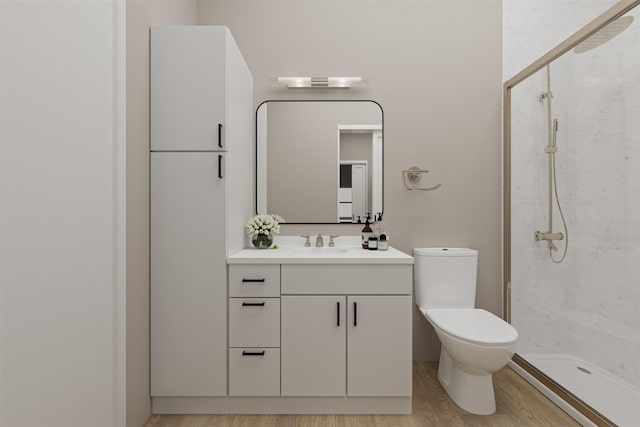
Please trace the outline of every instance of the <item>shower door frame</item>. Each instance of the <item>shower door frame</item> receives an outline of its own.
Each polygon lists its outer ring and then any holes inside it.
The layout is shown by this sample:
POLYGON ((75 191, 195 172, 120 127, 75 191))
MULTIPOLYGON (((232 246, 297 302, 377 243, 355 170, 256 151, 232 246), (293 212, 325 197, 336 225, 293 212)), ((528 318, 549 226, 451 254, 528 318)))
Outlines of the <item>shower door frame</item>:
MULTIPOLYGON (((580 43, 611 22, 640 5, 640 0, 621 0, 609 9, 510 79, 504 83, 503 102, 503 237, 503 318, 511 324, 511 89, 572 49, 580 43)), ((592 422, 599 426, 616 426, 610 420, 559 384, 516 353, 512 359, 515 364, 592 422)))

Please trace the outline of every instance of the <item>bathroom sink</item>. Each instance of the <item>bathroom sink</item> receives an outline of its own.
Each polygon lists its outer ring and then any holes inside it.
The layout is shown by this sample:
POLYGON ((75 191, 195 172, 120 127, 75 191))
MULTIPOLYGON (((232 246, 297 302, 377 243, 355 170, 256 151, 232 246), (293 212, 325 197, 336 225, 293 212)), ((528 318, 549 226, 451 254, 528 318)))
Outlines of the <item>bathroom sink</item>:
POLYGON ((319 255, 333 255, 342 254, 348 252, 347 248, 333 247, 305 247, 301 248, 297 248, 292 250, 291 252, 297 254, 305 255, 306 254, 314 256, 319 255))

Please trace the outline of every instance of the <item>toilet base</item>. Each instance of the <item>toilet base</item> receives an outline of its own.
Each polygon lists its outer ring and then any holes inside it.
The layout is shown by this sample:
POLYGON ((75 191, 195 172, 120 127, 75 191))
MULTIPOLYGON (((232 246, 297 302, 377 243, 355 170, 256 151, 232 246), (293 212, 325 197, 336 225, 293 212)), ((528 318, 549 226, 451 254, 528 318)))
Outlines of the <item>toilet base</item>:
POLYGON ((496 409, 494 389, 491 374, 487 375, 472 375, 460 369, 454 362, 442 345, 438 373, 438 378, 445 390, 454 402, 460 407, 468 412, 479 415, 489 415, 494 413, 496 409))

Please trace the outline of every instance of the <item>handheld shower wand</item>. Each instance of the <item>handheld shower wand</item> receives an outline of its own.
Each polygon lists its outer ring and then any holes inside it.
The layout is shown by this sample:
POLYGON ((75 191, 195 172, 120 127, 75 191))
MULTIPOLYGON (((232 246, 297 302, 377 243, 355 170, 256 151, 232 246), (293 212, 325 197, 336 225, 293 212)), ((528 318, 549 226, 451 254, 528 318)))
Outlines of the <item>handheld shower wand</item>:
POLYGON ((549 182, 548 205, 548 232, 535 231, 534 238, 536 241, 547 240, 549 252, 552 262, 557 263, 562 262, 566 256, 568 248, 568 231, 566 221, 559 200, 557 186, 555 155, 557 151, 557 142, 558 120, 554 118, 551 133, 550 144, 545 148, 545 152, 549 154, 549 182), (553 233, 553 220, 552 211, 554 194, 560 215, 563 223, 564 233, 560 232, 553 233), (564 240, 566 235, 566 239, 564 249, 561 259, 557 260, 552 256, 552 251, 557 251, 558 249, 554 243, 554 240, 564 240))
POLYGON ((548 231, 544 232, 536 231, 534 235, 535 240, 538 241, 544 240, 548 241, 548 246, 549 250, 557 250, 557 248, 552 241, 557 240, 561 240, 565 237, 561 232, 553 233, 553 217, 552 213, 553 203, 553 198, 555 183, 555 153, 557 152, 557 148, 556 144, 557 140, 558 120, 554 118, 553 125, 550 130, 549 141, 549 145, 546 146, 544 151, 549 155, 548 164, 549 162, 548 175, 548 231))

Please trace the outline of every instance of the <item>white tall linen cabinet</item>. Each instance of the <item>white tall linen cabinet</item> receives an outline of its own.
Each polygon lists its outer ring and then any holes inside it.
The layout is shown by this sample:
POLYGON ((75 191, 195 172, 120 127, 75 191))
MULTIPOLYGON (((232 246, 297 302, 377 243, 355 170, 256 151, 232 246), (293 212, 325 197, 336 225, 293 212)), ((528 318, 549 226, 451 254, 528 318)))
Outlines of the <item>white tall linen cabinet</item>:
POLYGON ((227 277, 226 256, 245 248, 244 222, 253 214, 253 181, 254 173, 252 76, 229 30, 222 26, 171 26, 151 28, 151 101, 150 205, 151 397, 214 397, 227 395, 227 277))

